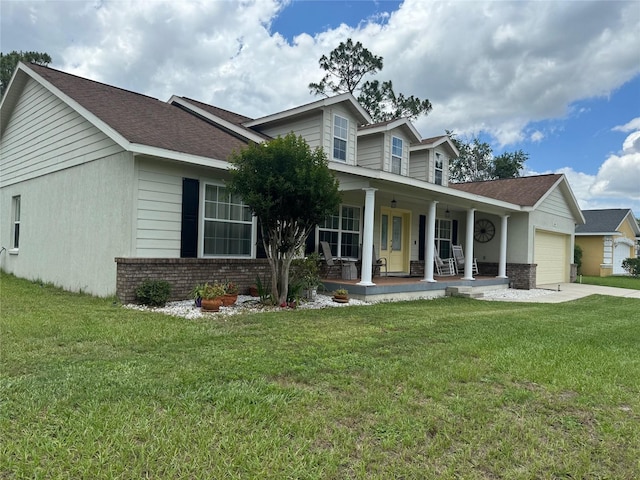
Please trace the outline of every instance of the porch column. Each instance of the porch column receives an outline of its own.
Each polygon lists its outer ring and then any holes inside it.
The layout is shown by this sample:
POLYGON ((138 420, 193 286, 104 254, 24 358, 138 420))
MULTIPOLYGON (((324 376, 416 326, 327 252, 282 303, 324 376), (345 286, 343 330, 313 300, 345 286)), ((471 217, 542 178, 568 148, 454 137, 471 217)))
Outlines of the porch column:
POLYGON ((474 251, 473 247, 474 229, 474 215, 475 209, 472 208, 467 210, 466 223, 466 241, 464 254, 465 258, 464 275, 463 280, 474 280, 473 273, 473 265, 474 251))
POLYGON ((497 278, 507 278, 506 273, 507 244, 507 227, 509 215, 503 215, 501 219, 501 227, 500 246, 499 259, 498 274, 497 278))
POLYGON ((363 239, 361 258, 361 278, 357 285, 369 286, 376 285, 372 281, 373 242, 374 213, 375 205, 375 188, 364 188, 365 196, 363 239))
POLYGON ((431 282, 436 282, 433 275, 434 273, 434 260, 435 238, 436 209, 437 201, 431 201, 429 204, 428 213, 426 221, 425 250, 425 256, 424 277, 422 281, 431 282))

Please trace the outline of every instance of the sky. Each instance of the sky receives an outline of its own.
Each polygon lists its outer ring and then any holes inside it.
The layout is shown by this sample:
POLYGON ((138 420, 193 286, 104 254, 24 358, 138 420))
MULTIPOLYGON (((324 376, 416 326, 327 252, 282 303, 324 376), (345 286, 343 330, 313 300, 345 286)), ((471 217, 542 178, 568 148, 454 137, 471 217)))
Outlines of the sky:
POLYGON ((308 83, 320 81, 324 73, 317 60, 350 37, 383 59, 383 70, 368 79, 392 80, 395 92, 430 100, 433 110, 413 123, 424 138, 453 131, 464 141, 478 137, 491 145, 495 154, 521 150, 529 155, 523 174, 565 173, 581 209, 630 208, 640 218, 640 1, 590 0, 534 1, 322 0, 208 0, 196 1, 130 0, 0 0, 0 49, 4 54, 14 50, 46 52, 52 57, 51 67, 168 101, 172 94, 189 97, 254 118, 318 100, 309 92, 308 83))

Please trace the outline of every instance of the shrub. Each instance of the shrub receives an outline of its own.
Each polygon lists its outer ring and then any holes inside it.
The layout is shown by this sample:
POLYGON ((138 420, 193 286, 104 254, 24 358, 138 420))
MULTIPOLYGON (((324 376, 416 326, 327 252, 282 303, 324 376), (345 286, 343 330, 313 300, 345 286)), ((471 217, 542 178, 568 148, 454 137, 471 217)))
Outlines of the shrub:
POLYGON ((136 297, 139 302, 145 305, 154 306, 164 306, 168 300, 171 292, 171 286, 168 281, 160 280, 145 280, 136 290, 136 297))
POLYGON ((635 258, 628 258, 623 260, 622 264, 622 268, 626 271, 631 275, 636 277, 640 276, 640 256, 635 258))
POLYGON ((576 244, 575 243, 574 250, 574 263, 576 264, 577 268, 577 273, 579 274, 581 273, 582 261, 583 251, 580 245, 576 244))

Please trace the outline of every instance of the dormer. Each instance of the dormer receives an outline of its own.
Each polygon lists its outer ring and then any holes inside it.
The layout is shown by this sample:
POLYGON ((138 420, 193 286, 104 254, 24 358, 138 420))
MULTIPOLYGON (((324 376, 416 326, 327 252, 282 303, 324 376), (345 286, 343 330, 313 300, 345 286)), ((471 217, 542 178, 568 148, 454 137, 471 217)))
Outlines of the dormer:
POLYGON ((304 138, 311 148, 322 147, 327 156, 328 160, 352 165, 356 165, 357 147, 357 129, 359 125, 372 122, 370 116, 350 93, 347 93, 327 98, 295 108, 243 123, 243 126, 273 138, 286 135, 292 132, 304 138))
POLYGON ((408 119, 404 118, 361 127, 358 131, 358 166, 384 171, 404 176, 408 176, 410 172, 409 159, 410 145, 420 141, 420 136, 408 119))
POLYGON ((416 179, 439 185, 448 186, 450 160, 458 157, 459 153, 452 141, 447 135, 424 139, 419 143, 411 145, 410 150, 410 176, 416 179))

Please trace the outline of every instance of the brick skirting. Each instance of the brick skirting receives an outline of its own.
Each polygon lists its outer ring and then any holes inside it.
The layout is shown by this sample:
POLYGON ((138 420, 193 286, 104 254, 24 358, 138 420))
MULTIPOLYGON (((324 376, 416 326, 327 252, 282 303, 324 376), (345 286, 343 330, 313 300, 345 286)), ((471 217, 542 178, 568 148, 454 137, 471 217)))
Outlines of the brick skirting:
MULTIPOLYGON (((506 270, 506 275, 509 279, 510 286, 517 289, 536 289, 536 276, 537 264, 523 264, 507 263, 506 270)), ((482 263, 478 262, 479 269, 483 275, 496 276, 498 275, 498 263, 482 263)))
POLYGON ((116 295, 122 303, 133 303, 135 299, 135 289, 145 280, 166 280, 171 284, 172 288, 170 300, 184 300, 190 298, 190 292, 196 284, 228 281, 233 281, 237 283, 242 294, 247 293, 249 286, 256 283, 256 276, 260 276, 264 284, 270 289, 271 282, 271 269, 267 259, 173 258, 116 258, 117 272, 116 295))
MULTIPOLYGON (((507 263, 506 274, 509 279, 510 285, 517 289, 536 289, 536 264, 521 264, 507 263)), ((484 276, 498 276, 498 263, 492 263, 478 262, 478 267, 480 274, 484 276)), ((424 261, 410 261, 410 274, 413 276, 424 276, 424 261)))

